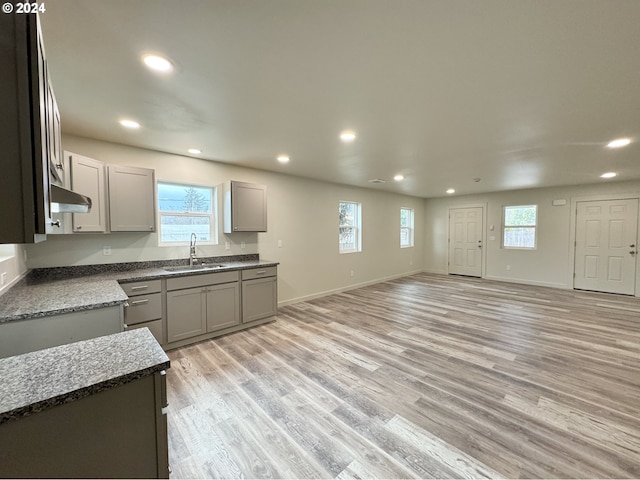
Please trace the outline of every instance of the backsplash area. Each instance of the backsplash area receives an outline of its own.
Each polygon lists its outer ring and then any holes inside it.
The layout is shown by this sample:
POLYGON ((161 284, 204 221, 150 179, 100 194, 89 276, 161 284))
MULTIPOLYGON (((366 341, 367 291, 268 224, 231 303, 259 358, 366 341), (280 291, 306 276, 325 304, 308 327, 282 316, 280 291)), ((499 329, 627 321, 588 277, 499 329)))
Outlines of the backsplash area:
MULTIPOLYGON (((34 269, 29 272, 29 278, 33 280, 43 280, 56 279, 62 277, 78 277, 109 272, 109 273, 124 272, 134 270, 186 265, 188 264, 188 259, 181 259, 177 260, 161 260, 134 262, 103 264, 83 265, 42 268, 38 268, 34 269)), ((244 255, 236 255, 209 257, 200 257, 199 261, 203 263, 223 263, 255 261, 259 260, 258 254, 248 254, 244 255)))

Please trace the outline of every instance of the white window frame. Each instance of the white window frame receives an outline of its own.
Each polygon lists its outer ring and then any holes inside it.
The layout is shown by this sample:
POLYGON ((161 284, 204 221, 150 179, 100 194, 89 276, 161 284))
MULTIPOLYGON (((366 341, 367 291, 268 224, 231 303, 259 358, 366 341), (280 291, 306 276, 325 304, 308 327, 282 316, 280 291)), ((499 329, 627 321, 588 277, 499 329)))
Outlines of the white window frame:
POLYGON ((502 232, 502 246, 504 249, 521 250, 533 250, 537 249, 538 223, 538 205, 531 204, 529 205, 509 205, 503 207, 502 232), (512 246, 506 245, 505 238, 508 229, 516 229, 516 228, 520 229, 525 228, 533 229, 533 246, 512 246), (533 224, 521 225, 507 225, 506 222, 508 209, 515 209, 518 208, 535 208, 535 218, 533 224))
POLYGON ((414 247, 414 209, 407 207, 400 207, 400 248, 409 248, 414 247), (408 217, 409 225, 402 225, 402 214, 403 210, 408 212, 408 217), (408 243, 404 244, 402 242, 403 235, 403 231, 407 232, 406 238, 407 236, 408 243))
POLYGON ((197 217, 209 217, 210 227, 209 235, 211 240, 207 241, 198 238, 196 242, 200 245, 217 245, 218 241, 217 188, 214 186, 181 182, 157 180, 156 197, 157 206, 158 244, 160 246, 189 246, 190 240, 170 242, 162 241, 162 215, 174 216, 197 217), (163 184, 179 187, 205 189, 209 190, 211 194, 211 211, 206 213, 202 212, 166 211, 160 211, 159 185, 163 184))
POLYGON ((339 252, 340 254, 351 253, 357 253, 362 251, 362 229, 361 224, 362 214, 362 204, 357 202, 347 201, 340 201, 338 212, 339 214, 341 205, 346 204, 353 205, 355 206, 354 225, 347 225, 341 223, 340 215, 338 215, 338 240, 339 252), (343 244, 341 241, 342 234, 341 233, 343 229, 348 229, 352 230, 352 234, 354 237, 354 248, 343 248, 343 244))

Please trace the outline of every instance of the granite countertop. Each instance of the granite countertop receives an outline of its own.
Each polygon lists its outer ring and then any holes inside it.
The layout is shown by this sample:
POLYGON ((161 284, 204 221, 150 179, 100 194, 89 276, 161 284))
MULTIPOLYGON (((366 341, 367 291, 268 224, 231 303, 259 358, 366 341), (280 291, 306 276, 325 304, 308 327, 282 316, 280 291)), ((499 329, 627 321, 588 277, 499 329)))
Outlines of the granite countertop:
POLYGON ((0 323, 113 306, 122 305, 129 299, 119 285, 121 283, 246 269, 260 267, 275 266, 279 263, 261 260, 256 254, 236 256, 200 258, 201 262, 223 264, 221 268, 184 271, 167 271, 162 268, 186 265, 187 260, 174 260, 79 266, 47 268, 34 270, 26 277, 0 296, 0 323))
POLYGON ((0 360, 0 377, 2 381, 2 396, 0 396, 0 424, 14 420, 112 388, 155 373, 170 367, 169 359, 148 329, 142 328, 6 358, 0 360))

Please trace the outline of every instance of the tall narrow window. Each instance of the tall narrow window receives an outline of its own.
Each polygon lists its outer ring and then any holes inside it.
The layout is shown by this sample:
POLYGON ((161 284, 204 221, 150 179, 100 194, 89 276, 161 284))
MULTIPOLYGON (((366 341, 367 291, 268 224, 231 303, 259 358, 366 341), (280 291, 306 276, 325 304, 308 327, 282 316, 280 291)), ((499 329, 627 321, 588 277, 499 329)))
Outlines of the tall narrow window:
POLYGON ((409 208, 400 208, 400 248, 414 247, 414 210, 409 208))
POLYGON ((199 243, 205 243, 213 244, 217 243, 216 220, 215 216, 216 208, 216 201, 215 188, 185 184, 158 182, 157 192, 158 196, 159 227, 159 245, 174 245, 189 244, 191 233, 195 233, 199 243))
POLYGON ((536 249, 537 205, 528 205, 526 206, 508 206, 504 207, 503 244, 503 248, 526 249, 536 249))
POLYGON ((361 252, 361 204, 353 202, 339 202, 339 252, 344 253, 361 252))

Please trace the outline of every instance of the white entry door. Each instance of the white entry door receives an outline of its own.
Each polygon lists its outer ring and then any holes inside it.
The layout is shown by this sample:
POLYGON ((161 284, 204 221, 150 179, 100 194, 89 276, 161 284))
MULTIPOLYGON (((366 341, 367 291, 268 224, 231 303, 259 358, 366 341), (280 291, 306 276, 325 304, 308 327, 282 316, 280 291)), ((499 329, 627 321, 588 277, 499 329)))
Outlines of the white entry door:
POLYGON ((574 274, 574 288, 622 294, 634 294, 636 270, 638 223, 638 199, 615 200, 577 202, 575 259, 574 274))
POLYGON ((449 214, 449 273, 469 276, 482 277, 482 259, 483 207, 471 207, 469 208, 458 208, 450 209, 449 214))

